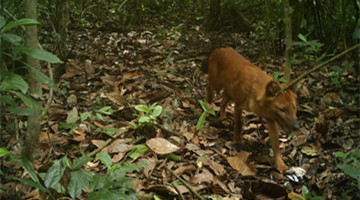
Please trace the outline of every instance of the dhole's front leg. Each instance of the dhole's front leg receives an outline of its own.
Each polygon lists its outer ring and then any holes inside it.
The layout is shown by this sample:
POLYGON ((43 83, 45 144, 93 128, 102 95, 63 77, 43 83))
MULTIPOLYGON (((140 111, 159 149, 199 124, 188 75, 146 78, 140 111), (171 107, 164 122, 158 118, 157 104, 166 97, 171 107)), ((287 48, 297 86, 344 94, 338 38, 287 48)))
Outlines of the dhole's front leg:
POLYGON ((267 121, 269 133, 271 144, 274 155, 274 164, 277 169, 281 171, 288 169, 287 165, 283 162, 279 146, 279 127, 278 123, 272 120, 268 119, 267 120, 267 121))
POLYGON ((234 113, 235 117, 234 122, 235 127, 234 136, 234 141, 241 144, 243 143, 242 132, 242 111, 236 103, 235 105, 235 109, 234 113))
POLYGON ((223 97, 223 98, 220 105, 220 119, 223 120, 226 118, 226 113, 225 109, 226 109, 228 103, 231 99, 224 90, 223 97))

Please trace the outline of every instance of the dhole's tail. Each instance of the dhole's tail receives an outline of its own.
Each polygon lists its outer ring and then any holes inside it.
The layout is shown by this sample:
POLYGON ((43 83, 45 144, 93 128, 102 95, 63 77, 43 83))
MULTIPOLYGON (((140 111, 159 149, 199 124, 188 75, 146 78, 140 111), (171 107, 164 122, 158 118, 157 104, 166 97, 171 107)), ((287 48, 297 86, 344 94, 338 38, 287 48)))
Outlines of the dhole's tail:
POLYGON ((204 73, 208 73, 208 58, 204 60, 201 67, 201 71, 204 73))

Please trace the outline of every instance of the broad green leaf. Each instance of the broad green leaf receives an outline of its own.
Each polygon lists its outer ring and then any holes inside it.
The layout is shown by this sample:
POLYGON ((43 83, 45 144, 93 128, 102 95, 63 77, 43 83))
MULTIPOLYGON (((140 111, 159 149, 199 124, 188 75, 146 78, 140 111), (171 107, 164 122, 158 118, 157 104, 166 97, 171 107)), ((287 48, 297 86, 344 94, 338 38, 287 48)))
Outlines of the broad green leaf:
POLYGON ((35 115, 37 111, 35 110, 37 109, 31 108, 27 108, 13 107, 9 107, 9 111, 13 114, 21 116, 28 116, 35 115))
POLYGON ((85 156, 84 156, 80 157, 81 158, 75 160, 72 165, 71 168, 72 170, 76 170, 78 169, 88 162, 93 160, 93 158, 85 156))
POLYGON ((0 35, 1 37, 2 35, 3 39, 9 42, 14 45, 19 46, 20 46, 20 42, 23 41, 22 37, 19 36, 15 34, 9 33, 4 33, 0 35))
POLYGON ((135 108, 136 110, 147 113, 149 112, 149 108, 147 106, 143 105, 136 105, 135 108))
POLYGON ((32 25, 39 24, 39 22, 33 19, 31 19, 23 18, 25 19, 21 19, 14 21, 9 22, 7 25, 5 25, 1 31, 3 33, 13 28, 14 27, 24 25, 22 26, 28 25, 32 25))
POLYGON ((63 95, 64 95, 63 91, 58 87, 58 85, 53 82, 49 77, 39 70, 33 67, 29 64, 25 62, 22 62, 29 70, 37 76, 37 80, 38 80, 43 83, 47 85, 55 91, 63 95))
POLYGON ((145 145, 135 145, 132 150, 133 151, 130 151, 128 155, 129 155, 130 158, 134 159, 138 158, 139 155, 144 153, 150 149, 145 145))
POLYGON ((4 78, 0 86, 0 91, 16 90, 20 90, 21 92, 25 94, 27 91, 29 87, 28 83, 20 76, 14 73, 8 72, 1 72, 5 74, 3 76, 4 78))
POLYGON ((92 176, 91 172, 83 171, 74 171, 72 172, 71 173, 71 179, 68 186, 68 192, 70 196, 74 199, 75 199, 82 194, 82 189, 87 190, 89 186, 89 183, 92 178, 92 176))
POLYGON ((45 50, 40 49, 36 48, 31 48, 23 46, 14 46, 13 49, 21 52, 32 57, 37 59, 46 61, 50 63, 62 63, 62 61, 55 55, 45 50))
POLYGON ((200 130, 202 127, 205 121, 206 116, 206 112, 203 112, 198 120, 196 127, 196 130, 200 130))
POLYGON ((96 155, 103 164, 109 169, 111 169, 112 163, 112 161, 110 155, 104 152, 101 152, 96 155))
POLYGON ((106 176, 98 174, 96 174, 92 177, 92 181, 91 179, 89 186, 90 191, 93 191, 101 189, 104 187, 105 183, 106 176))
POLYGON ((61 179, 61 177, 62 177, 66 167, 63 164, 63 159, 59 159, 61 160, 56 161, 48 170, 46 174, 44 179, 44 183, 46 187, 46 188, 50 188, 55 186, 61 179))
POLYGON ((2 28, 6 23, 6 21, 4 17, 2 16, 0 16, 0 31, 2 28))
POLYGON ((310 199, 308 198, 312 195, 311 194, 306 186, 304 186, 306 185, 302 186, 302 196, 306 198, 304 199, 310 199))
POLYGON ((156 195, 153 196, 154 200, 161 200, 161 198, 160 198, 156 195))
POLYGON ((360 179, 360 172, 359 168, 353 167, 351 165, 347 164, 338 164, 337 167, 344 171, 344 173, 353 178, 359 181, 360 179))
POLYGON ((42 191, 49 193, 48 189, 47 189, 39 183, 33 181, 28 179, 24 179, 17 177, 9 177, 7 178, 11 178, 11 179, 19 181, 27 185, 29 185, 35 188, 37 188, 42 191))
POLYGON ((12 106, 16 106, 16 102, 14 100, 12 96, 8 95, 6 95, 0 94, 0 103, 7 104, 12 106))
POLYGON ((33 181, 37 182, 35 183, 40 183, 38 176, 37 176, 34 168, 32 163, 27 159, 24 153, 22 153, 21 160, 21 164, 24 169, 28 172, 33 181))
POLYGON ((345 159, 347 156, 344 152, 338 151, 334 153, 335 157, 341 158, 345 159))
POLYGON ((85 113, 81 113, 80 118, 82 122, 86 120, 86 118, 87 120, 90 115, 90 112, 83 112, 85 113))
POLYGON ((100 113, 96 113, 96 115, 100 120, 104 120, 104 118, 100 113))
POLYGON ((135 171, 139 171, 140 170, 139 166, 135 165, 124 165, 126 166, 121 166, 117 169, 113 171, 110 172, 107 179, 108 181, 108 183, 115 180, 118 180, 125 177, 127 173, 131 173, 135 171))
POLYGON ((28 96, 23 94, 19 92, 14 91, 10 91, 19 97, 28 107, 32 108, 36 108, 42 110, 44 110, 44 108, 34 100, 28 96))
POLYGON ((0 157, 3 157, 8 155, 12 153, 11 152, 4 148, 0 148, 0 157))
POLYGON ((144 116, 140 117, 139 121, 140 123, 149 122, 151 121, 151 118, 148 116, 144 116))
POLYGON ((161 114, 162 110, 162 107, 159 105, 155 107, 153 112, 152 115, 153 117, 157 117, 161 114))
POLYGON ((300 34, 299 33, 298 38, 305 42, 307 42, 307 41, 304 35, 300 34))
POLYGON ((214 110, 210 110, 206 113, 208 113, 214 116, 216 115, 214 110))

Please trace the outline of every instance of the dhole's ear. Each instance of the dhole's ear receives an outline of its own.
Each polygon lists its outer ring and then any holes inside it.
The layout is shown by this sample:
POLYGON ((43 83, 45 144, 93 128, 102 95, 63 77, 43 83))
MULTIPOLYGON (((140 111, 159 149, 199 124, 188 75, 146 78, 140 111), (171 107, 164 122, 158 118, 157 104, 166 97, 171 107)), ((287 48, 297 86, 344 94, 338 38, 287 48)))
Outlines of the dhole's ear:
POLYGON ((281 90, 280 84, 277 82, 272 80, 272 81, 269 82, 266 87, 266 96, 270 97, 275 96, 276 93, 280 90, 281 90))

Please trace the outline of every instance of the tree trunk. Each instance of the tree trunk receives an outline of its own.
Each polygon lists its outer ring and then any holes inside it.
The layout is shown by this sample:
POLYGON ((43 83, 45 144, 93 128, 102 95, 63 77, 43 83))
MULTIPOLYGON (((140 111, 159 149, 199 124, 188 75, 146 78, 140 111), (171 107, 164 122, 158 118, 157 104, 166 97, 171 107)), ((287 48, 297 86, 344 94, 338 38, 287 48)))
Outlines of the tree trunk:
POLYGON ((291 21, 290 8, 289 1, 287 0, 283 0, 284 11, 285 21, 285 34, 286 32, 285 41, 286 46, 285 55, 285 68, 284 77, 286 80, 290 80, 291 67, 292 51, 292 38, 291 21))
POLYGON ((272 15, 271 4, 270 0, 266 0, 265 2, 266 8, 266 23, 265 42, 266 43, 265 50, 267 54, 271 53, 275 53, 274 39, 273 35, 271 31, 271 25, 272 15))
POLYGON ((69 0, 55 0, 55 2, 51 1, 49 1, 49 11, 51 8, 52 12, 52 20, 54 24, 56 35, 56 54, 59 56, 60 60, 64 61, 64 64, 61 64, 55 65, 54 73, 54 77, 56 82, 59 81, 61 75, 65 73, 66 69, 65 68, 65 64, 67 59, 68 53, 66 43, 67 40, 68 26, 70 22, 70 11, 69 0), (52 8, 53 4, 56 5, 54 9, 52 8))
MULTIPOLYGON (((39 137, 41 116, 42 114, 40 110, 36 108, 36 114, 29 116, 28 121, 27 132, 25 137, 24 146, 23 150, 28 159, 32 160, 40 156, 39 141, 39 137)), ((37 25, 32 25, 30 26, 26 26, 26 46, 32 48, 37 48, 38 46, 37 29, 37 25)), ((30 71, 30 78, 31 76, 29 92, 35 99, 39 99, 42 95, 42 91, 41 84, 35 74, 30 71)), ((37 9, 36 11, 37 4, 37 0, 25 0, 25 14, 26 18, 37 19, 37 9)), ((35 68, 41 70, 40 61, 27 55, 27 62, 35 68)))

